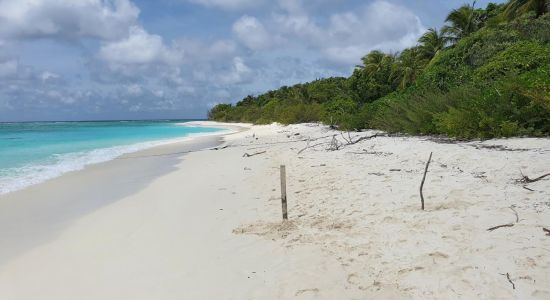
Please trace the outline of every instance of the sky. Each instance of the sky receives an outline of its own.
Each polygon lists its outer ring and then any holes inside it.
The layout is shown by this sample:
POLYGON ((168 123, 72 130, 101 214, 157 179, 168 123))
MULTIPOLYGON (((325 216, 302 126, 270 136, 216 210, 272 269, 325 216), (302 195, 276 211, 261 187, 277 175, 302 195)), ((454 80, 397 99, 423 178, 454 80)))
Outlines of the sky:
MULTIPOLYGON (((430 27, 441 28, 447 12, 464 4, 462 0, 173 0, 0 0, 0 121, 146 119, 205 118, 208 109, 219 103, 234 103, 250 94, 255 95, 280 87, 332 76, 349 76, 362 56, 374 49, 395 53, 416 44, 418 37, 430 27)), ((477 0, 477 7, 485 7, 489 0, 477 0)))

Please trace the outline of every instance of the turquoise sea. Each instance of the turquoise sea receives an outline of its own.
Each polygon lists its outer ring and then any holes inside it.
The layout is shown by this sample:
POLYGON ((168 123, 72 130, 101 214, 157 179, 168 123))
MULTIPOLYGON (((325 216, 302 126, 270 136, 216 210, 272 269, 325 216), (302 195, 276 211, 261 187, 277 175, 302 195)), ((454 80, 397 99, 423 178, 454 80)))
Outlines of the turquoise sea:
POLYGON ((123 154, 133 152, 163 144, 172 142, 178 139, 192 135, 212 133, 223 129, 183 126, 184 121, 127 121, 85 122, 35 122, 13 123, 0 123, 0 194, 8 193, 58 176, 64 173, 81 169, 88 165, 111 160, 123 154))

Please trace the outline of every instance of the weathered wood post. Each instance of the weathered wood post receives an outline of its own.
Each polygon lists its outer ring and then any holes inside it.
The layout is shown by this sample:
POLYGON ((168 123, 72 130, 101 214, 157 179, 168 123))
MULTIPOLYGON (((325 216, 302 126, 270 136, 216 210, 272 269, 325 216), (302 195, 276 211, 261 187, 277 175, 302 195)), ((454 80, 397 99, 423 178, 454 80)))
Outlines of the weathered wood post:
POLYGON ((432 156, 432 152, 430 152, 430 155, 426 165, 420 187, 421 206, 421 207, 423 211, 425 206, 424 204, 423 189, 423 188, 426 177, 426 175, 428 171, 429 165, 431 161, 432 156))
POLYGON ((282 210, 283 220, 287 220, 288 218, 287 209, 287 205, 286 184, 286 169, 285 165, 281 165, 280 168, 280 174, 281 188, 281 192, 282 210))

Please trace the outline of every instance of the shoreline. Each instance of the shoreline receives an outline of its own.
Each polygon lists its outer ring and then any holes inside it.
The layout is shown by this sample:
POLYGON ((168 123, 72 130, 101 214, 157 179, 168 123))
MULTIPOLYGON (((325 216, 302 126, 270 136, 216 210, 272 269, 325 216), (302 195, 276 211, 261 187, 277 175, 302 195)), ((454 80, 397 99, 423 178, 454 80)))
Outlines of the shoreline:
MULTIPOLYGON (((501 299, 547 299, 550 294, 550 241, 541 228, 550 228, 549 179, 529 184, 530 192, 515 182, 521 169, 529 177, 546 172, 550 158, 550 140, 530 138, 447 144, 416 137, 379 137, 343 147, 337 151, 326 150, 335 131, 317 124, 283 125, 259 125, 224 137, 227 148, 179 155, 146 156, 138 159, 109 161, 111 173, 89 170, 63 178, 48 194, 41 190, 13 199, 11 207, 0 202, 0 250, 0 298, 5 299, 304 299, 389 299, 476 298, 480 295, 501 299), (286 164, 289 222, 281 222, 279 167, 286 164), (434 153, 424 188, 426 211, 421 211, 418 189, 429 152, 434 153), (490 227, 509 223, 514 225, 487 232, 490 227), (267 152, 250 157, 243 157, 243 153, 267 152), (516 286, 513 290, 506 276, 507 272, 516 286), (134 190, 124 190, 124 185, 135 186, 134 190), (115 165, 125 166, 116 174, 115 165)), ((164 154, 172 154, 185 149, 165 149, 164 154)), ((373 132, 351 133, 354 139, 373 132)))
MULTIPOLYGON (((70 160, 65 159, 53 164, 46 165, 38 164, 29 165, 29 168, 41 168, 41 171, 36 171, 13 178, 6 178, 7 181, 0 188, 0 201, 3 196, 15 192, 23 190, 34 185, 40 184, 72 172, 83 170, 91 166, 126 157, 130 155, 146 151, 155 152, 157 148, 168 147, 175 144, 186 143, 190 142, 195 138, 199 137, 216 136, 220 137, 232 133, 238 132, 245 127, 233 126, 203 126, 221 129, 223 131, 217 132, 191 133, 183 137, 179 137, 161 140, 155 140, 115 146, 103 148, 98 148, 82 152, 75 152, 64 154, 66 156, 75 156, 70 160), (75 166, 74 159, 78 159, 75 166), (77 162, 84 159, 84 162, 77 162), (99 152, 104 154, 96 154, 99 152)), ((181 123, 176 123, 176 125, 186 127, 198 127, 196 121, 181 123)))
POLYGON ((216 128, 225 128, 228 132, 211 133, 188 136, 164 144, 125 154, 108 161, 87 165, 83 169, 66 172, 58 176, 39 183, 30 185, 22 189, 0 195, 0 236, 9 237, 0 241, 0 269, 5 260, 17 255, 26 248, 33 247, 35 242, 41 241, 48 236, 54 236, 56 232, 80 217, 115 202, 120 199, 135 194, 158 178, 176 170, 175 166, 181 161, 186 154, 203 150, 220 145, 224 136, 234 134, 247 129, 241 126, 225 126, 221 125, 216 128), (20 235, 15 242, 9 239, 20 235))

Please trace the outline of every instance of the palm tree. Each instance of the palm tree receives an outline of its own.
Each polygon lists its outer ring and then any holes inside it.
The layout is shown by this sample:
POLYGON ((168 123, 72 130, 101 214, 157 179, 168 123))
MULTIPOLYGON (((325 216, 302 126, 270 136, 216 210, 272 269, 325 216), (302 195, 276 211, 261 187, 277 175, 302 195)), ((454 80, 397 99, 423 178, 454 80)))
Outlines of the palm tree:
POLYGON ((550 1, 546 0, 511 0, 506 6, 504 14, 508 19, 511 19, 525 13, 530 12, 535 12, 537 18, 538 17, 548 12, 550 7, 550 1))
POLYGON ((474 8, 475 2, 471 5, 465 5, 457 9, 454 9, 447 17, 445 21, 451 24, 450 25, 446 25, 442 28, 442 32, 445 36, 451 43, 455 43, 462 38, 478 30, 481 24, 480 16, 480 12, 474 8))
POLYGON ((422 51, 422 56, 430 60, 434 58, 440 51, 444 49, 447 43, 447 39, 443 34, 439 33, 436 28, 431 28, 419 38, 420 48, 421 53, 422 51))
POLYGON ((404 89, 411 85, 415 83, 418 76, 422 71, 426 65, 427 61, 424 57, 424 53, 420 47, 412 47, 404 50, 396 61, 392 67, 391 77, 392 81, 396 84, 399 89, 404 89))

